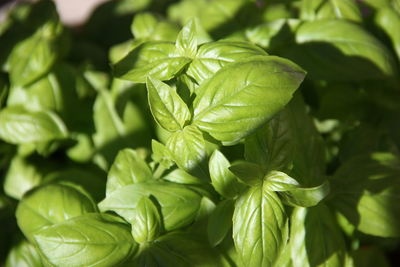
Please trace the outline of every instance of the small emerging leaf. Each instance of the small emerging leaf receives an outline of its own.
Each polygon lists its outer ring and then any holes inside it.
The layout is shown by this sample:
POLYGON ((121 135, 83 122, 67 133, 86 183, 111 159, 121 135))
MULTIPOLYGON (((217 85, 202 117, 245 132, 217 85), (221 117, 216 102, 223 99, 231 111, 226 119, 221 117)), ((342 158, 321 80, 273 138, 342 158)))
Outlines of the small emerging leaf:
POLYGON ((182 100, 175 90, 168 85, 158 80, 154 79, 150 77, 147 81, 148 96, 150 108, 153 115, 158 124, 159 124, 165 129, 171 132, 179 130, 183 128, 186 122, 190 120, 191 116, 190 112, 184 101, 182 100))

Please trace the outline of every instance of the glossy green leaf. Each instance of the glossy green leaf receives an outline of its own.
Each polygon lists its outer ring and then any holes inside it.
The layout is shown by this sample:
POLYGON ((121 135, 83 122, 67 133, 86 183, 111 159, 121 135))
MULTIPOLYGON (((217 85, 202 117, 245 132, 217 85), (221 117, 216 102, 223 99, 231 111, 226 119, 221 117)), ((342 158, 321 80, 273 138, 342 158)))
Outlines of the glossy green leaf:
POLYGON ((255 56, 266 56, 267 54, 264 50, 254 45, 245 42, 223 41, 206 43, 200 46, 196 55, 192 62, 188 67, 187 74, 195 79, 199 83, 201 83, 207 79, 212 77, 218 70, 225 66, 238 60, 244 59, 255 56))
POLYGON ((145 161, 140 156, 137 151, 130 149, 124 149, 119 152, 108 174, 106 194, 109 195, 115 191, 127 185, 131 184, 138 183, 152 179, 152 173, 149 167, 145 161))
POLYGON ((0 111, 0 138, 12 144, 18 144, 47 142, 59 139, 67 138, 68 132, 62 120, 54 113, 50 111, 29 111, 21 107, 17 106, 15 107, 9 107, 0 111))
POLYGON ((208 239, 211 245, 214 247, 221 243, 225 237, 228 233, 232 226, 232 220, 234 209, 234 201, 230 200, 222 200, 216 207, 211 214, 208 221, 208 225, 207 229, 208 239))
POLYGON ((354 157, 343 164, 337 171, 331 182, 332 184, 333 197, 329 203, 341 213, 360 231, 368 234, 385 237, 396 237, 400 236, 400 231, 397 226, 400 220, 400 215, 399 206, 395 204, 398 198, 400 188, 399 179, 399 165, 397 157, 388 153, 372 153, 354 157))
POLYGON ((385 79, 394 75, 396 71, 395 63, 392 56, 387 49, 381 42, 359 25, 343 20, 333 20, 320 20, 304 23, 298 28, 295 39, 298 45, 289 49, 284 51, 283 55, 291 59, 301 65, 309 74, 313 79, 323 79, 335 81, 356 81, 380 79, 385 79))
POLYGON ((34 236, 35 242, 43 254, 50 263, 59 266, 114 266, 125 261, 137 248, 137 244, 134 241, 130 233, 128 225, 122 223, 113 216, 105 214, 85 214, 45 228, 35 233, 34 236))
POLYGON ((190 59, 181 56, 177 53, 175 45, 170 42, 154 41, 150 42, 144 43, 135 48, 123 59, 114 65, 114 75, 119 78, 141 83, 145 83, 148 76, 150 76, 156 79, 164 81, 172 78, 186 66, 190 61, 190 59))
POLYGON ((263 181, 264 175, 265 175, 264 171, 260 165, 249 162, 243 161, 237 161, 239 162, 234 162, 229 168, 230 171, 238 178, 244 183, 252 186, 261 184, 263 181))
POLYGON ((236 201, 233 222, 233 235, 235 246, 241 261, 246 266, 273 266, 278 256, 286 244, 288 238, 287 219, 283 206, 279 198, 275 193, 268 190, 262 185, 251 188, 236 201))
POLYGON ((148 197, 152 196, 160 204, 164 228, 168 231, 180 228, 191 223, 195 217, 200 205, 201 196, 190 189, 184 186, 172 183, 164 182, 148 182, 146 183, 141 183, 128 185, 115 191, 99 204, 100 209, 104 211, 109 210, 115 212, 130 222, 134 222, 136 215, 138 203, 140 199, 144 196, 148 197))
POLYGON ((201 132, 196 126, 189 125, 183 128, 183 130, 175 132, 171 135, 167 141, 166 146, 170 153, 171 157, 179 167, 190 173, 191 171, 195 171, 196 169, 201 168, 200 165, 205 159, 206 155, 206 150, 205 141, 201 132))
POLYGON ((31 240, 33 234, 40 230, 52 225, 83 214, 98 211, 94 203, 87 194, 84 194, 83 191, 69 185, 57 184, 50 184, 39 188, 24 195, 24 196, 19 203, 16 213, 17 222, 19 227, 26 237, 31 240))
POLYGON ((14 266, 23 267, 32 267, 45 266, 36 247, 25 240, 23 240, 13 246, 9 252, 6 260, 5 267, 16 267, 14 266))
POLYGON ((294 209, 291 219, 290 238, 289 244, 291 257, 294 266, 330 266, 334 267, 344 266, 346 245, 345 244, 343 235, 334 219, 334 218, 329 209, 323 205, 319 205, 312 208, 298 208, 294 209))
POLYGON ((186 23, 185 25, 182 29, 178 35, 176 42, 177 52, 184 57, 193 58, 196 56, 197 49, 196 26, 194 19, 193 19, 186 23))
POLYGON ((147 86, 149 103, 151 111, 157 123, 161 125, 165 129, 172 132, 179 130, 183 128, 186 122, 190 120, 191 116, 190 112, 184 101, 182 100, 175 90, 168 85, 158 80, 151 78, 147 78, 147 86))
POLYGON ((193 123, 216 139, 227 145, 235 144, 245 137, 252 133, 266 122, 289 102, 293 94, 304 78, 304 73, 298 66, 291 62, 281 58, 269 56, 265 57, 259 57, 242 60, 232 64, 220 70, 210 79, 198 88, 198 94, 194 102, 194 114, 193 123), (244 80, 238 77, 247 77, 244 80))
POLYGON ((136 241, 140 243, 152 241, 156 239, 160 233, 162 229, 162 222, 157 208, 154 203, 150 199, 146 197, 142 197, 138 202, 137 206, 135 219, 132 223, 132 228, 131 232, 133 237, 136 241))
POLYGON ((239 194, 243 190, 243 186, 238 182, 237 177, 228 169, 231 165, 224 155, 218 150, 215 150, 211 156, 209 162, 209 167, 211 182, 216 191, 220 194, 226 198, 233 198, 239 194))

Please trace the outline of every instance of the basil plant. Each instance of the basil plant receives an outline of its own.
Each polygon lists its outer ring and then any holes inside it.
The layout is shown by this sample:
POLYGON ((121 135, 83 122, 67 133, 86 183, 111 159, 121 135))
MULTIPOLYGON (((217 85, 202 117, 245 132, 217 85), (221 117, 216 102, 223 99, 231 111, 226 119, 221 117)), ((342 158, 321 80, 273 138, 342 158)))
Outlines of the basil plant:
POLYGON ((129 0, 111 1, 99 6, 85 24, 73 29, 63 24, 52 1, 42 0, 34 3, 21 3, 10 9, 0 28, 0 221, 3 230, 0 240, 0 266, 77 266, 276 267, 318 267, 394 266, 400 243, 400 206, 396 204, 400 194, 400 74, 400 2, 395 0, 294 0, 255 1, 251 0, 129 0))

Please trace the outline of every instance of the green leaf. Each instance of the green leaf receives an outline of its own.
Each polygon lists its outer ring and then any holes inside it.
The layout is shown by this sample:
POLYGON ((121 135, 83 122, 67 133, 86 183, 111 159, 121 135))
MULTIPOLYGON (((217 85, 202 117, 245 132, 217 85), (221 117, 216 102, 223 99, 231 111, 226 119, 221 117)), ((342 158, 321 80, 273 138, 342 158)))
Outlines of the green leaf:
POLYGON ((152 172, 147 164, 135 150, 129 149, 124 149, 119 152, 108 174, 106 194, 109 195, 126 185, 143 182, 152 179, 152 172))
POLYGON ((85 215, 70 219, 60 223, 45 228, 34 234, 35 243, 49 262, 57 266, 115 266, 123 262, 137 249, 137 245, 132 238, 129 228, 126 224, 122 223, 113 216, 105 214, 85 214, 85 215))
POLYGON ((399 159, 394 155, 387 153, 372 153, 354 157, 343 164, 336 172, 331 182, 333 195, 329 203, 347 218, 358 230, 367 234, 385 237, 396 237, 400 236, 400 230, 398 226, 400 223, 400 213, 399 206, 395 204, 397 202, 400 191, 399 174, 399 159))
POLYGON ((380 79, 386 79, 393 76, 396 72, 396 68, 392 56, 385 46, 377 39, 360 26, 344 20, 333 20, 320 20, 304 23, 298 28, 295 39, 298 45, 289 49, 284 51, 282 55, 291 59, 301 65, 304 69, 308 71, 311 78, 316 79, 322 79, 336 81, 358 81, 380 79))
POLYGON ((389 7, 385 7, 387 8, 380 8, 377 13, 375 17, 376 24, 386 33, 390 40, 399 60, 400 60, 400 34, 398 30, 400 26, 400 14, 391 8, 389 7))
POLYGON ((157 208, 154 203, 150 199, 146 197, 142 197, 138 202, 137 206, 135 219, 132 223, 132 230, 131 232, 133 237, 137 242, 142 243, 152 241, 156 239, 160 233, 162 229, 161 222, 162 222, 157 208))
POLYGON ((20 229, 29 240, 32 240, 32 235, 36 232, 47 227, 64 221, 71 218, 90 212, 96 212, 97 209, 94 203, 87 194, 83 193, 83 191, 72 186, 60 184, 50 184, 31 191, 23 197, 19 203, 16 213, 17 222, 20 229))
POLYGON ((160 163, 164 168, 169 169, 173 164, 168 151, 165 146, 161 143, 153 139, 151 144, 152 146, 152 159, 156 162, 160 163))
POLYGON ((205 267, 210 266, 230 266, 228 265, 223 265, 222 258, 215 249, 212 248, 207 244, 196 239, 193 235, 177 232, 173 232, 165 235, 150 244, 147 249, 136 258, 134 262, 128 264, 128 266, 174 266, 178 267, 193 266, 205 267))
POLYGON ((205 141, 201 132, 196 126, 189 125, 183 128, 183 130, 175 132, 171 135, 167 141, 166 146, 170 153, 171 157, 179 167, 190 173, 197 170, 202 167, 199 165, 205 160, 206 154, 206 150, 205 141))
POLYGON ((343 235, 335 221, 335 219, 328 208, 323 205, 319 205, 312 208, 295 208, 291 218, 290 239, 289 243, 291 258, 293 262, 293 266, 344 266, 346 246, 345 244, 343 235))
POLYGON ((207 229, 208 239, 212 247, 214 247, 220 244, 228 233, 232 226, 232 220, 234 209, 234 201, 229 199, 228 200, 224 200, 219 203, 210 215, 207 229))
POLYGON ((131 26, 131 31, 135 39, 146 39, 150 37, 154 31, 158 22, 158 19, 153 14, 149 13, 140 13, 135 16, 131 26))
POLYGON ((19 241, 19 243, 12 247, 8 254, 5 265, 5 267, 16 267, 14 266, 23 267, 32 267, 45 266, 38 252, 36 247, 25 240, 19 241))
POLYGON ((147 78, 149 76, 162 81, 171 79, 187 65, 192 60, 181 56, 177 53, 174 43, 159 41, 153 41, 151 42, 147 42, 140 45, 135 48, 123 59, 114 65, 114 75, 119 78, 128 80, 139 83, 145 83, 147 78))
POLYGON ((218 70, 227 65, 242 59, 244 59, 255 56, 266 56, 267 54, 264 50, 254 45, 245 42, 223 41, 206 43, 200 46, 196 55, 192 62, 188 67, 187 74, 195 79, 199 84, 207 79, 212 77, 218 70))
POLYGON ((110 93, 105 90, 101 90, 96 99, 94 105, 94 122, 96 131, 93 136, 93 140, 99 154, 100 154, 106 159, 106 166, 102 166, 106 168, 114 161, 115 157, 120 150, 127 147, 133 147, 137 146, 137 139, 131 137, 137 130, 135 127, 131 128, 119 115, 110 93))
POLYGON ((345 19, 357 22, 361 22, 362 20, 362 16, 357 4, 354 0, 329 0, 330 3, 334 12, 335 16, 340 19, 345 19))
POLYGON ((251 188, 236 201, 233 222, 233 236, 236 248, 242 263, 246 266, 274 266, 275 261, 287 242, 288 237, 287 218, 282 204, 279 198, 275 193, 268 190, 262 185, 251 188))
POLYGON ((226 198, 233 198, 237 196, 243 189, 243 185, 238 182, 237 177, 228 169, 231 165, 225 157, 219 150, 215 150, 211 156, 209 162, 209 170, 212 184, 216 191, 220 194, 226 198))
POLYGON ((7 172, 5 176, 4 185, 4 191, 7 195, 12 197, 16 199, 21 199, 24 194, 31 189, 37 186, 42 182, 43 178, 43 174, 33 162, 25 158, 19 156, 15 156, 12 160, 10 164, 7 172))
POLYGON ((264 171, 260 165, 249 162, 241 161, 237 161, 239 162, 234 162, 229 168, 230 171, 238 178, 244 183, 252 186, 261 184, 263 181, 264 175, 265 175, 264 171))
POLYGON ((326 181, 318 186, 306 188, 296 188, 280 193, 282 200, 287 204, 292 206, 303 207, 310 207, 315 206, 328 196, 330 192, 330 182, 326 181))
POLYGON ((284 111, 287 112, 287 118, 291 134, 291 140, 293 148, 292 153, 292 163, 291 170, 287 173, 294 178, 303 186, 308 187, 318 186, 325 182, 325 148, 323 139, 316 129, 312 119, 307 113, 306 107, 300 95, 296 95, 284 111))
POLYGON ((184 25, 184 26, 178 35, 176 42, 176 44, 177 52, 184 57, 193 58, 196 56, 197 48, 197 34, 196 25, 194 19, 192 19, 184 25))
POLYGON ((193 176, 181 169, 178 168, 174 170, 162 177, 162 179, 168 181, 181 184, 204 184, 205 181, 203 179, 193 176))
POLYGON ((278 171, 270 171, 264 178, 265 185, 267 189, 272 191, 279 192, 283 192, 292 190, 297 188, 301 185, 293 178, 287 175, 286 173, 278 171))
POLYGON ((197 96, 194 102, 194 115, 193 124, 197 125, 200 129, 207 132, 213 137, 226 145, 232 145, 237 143, 243 138, 249 135, 266 122, 289 102, 293 94, 300 84, 304 77, 304 73, 298 66, 291 62, 281 58, 269 56, 264 58, 260 56, 249 59, 238 61, 220 70, 210 79, 199 87, 197 96))
POLYGON ((284 171, 289 168, 290 164, 292 163, 294 146, 292 141, 296 133, 291 130, 290 119, 286 110, 280 112, 263 127, 254 134, 246 138, 245 143, 245 156, 246 160, 262 165, 266 172, 272 170, 279 170, 284 171))
POLYGON ((60 55, 65 45, 65 38, 61 38, 63 33, 63 28, 61 23, 55 20, 53 21, 50 20, 36 30, 34 34, 16 45, 11 52, 9 60, 9 69, 11 82, 13 86, 24 86, 33 82, 49 71, 60 55))
POLYGON ((10 143, 14 144, 41 143, 66 138, 68 134, 66 127, 61 119, 53 112, 44 110, 40 111, 30 111, 18 106, 6 108, 0 111, 0 138, 10 143))
POLYGON ((189 110, 184 101, 180 97, 175 90, 168 85, 158 80, 148 77, 147 82, 148 98, 151 111, 157 123, 165 129, 172 132, 182 129, 187 121, 191 120, 191 115, 189 110))
POLYGON ((147 182, 145 183, 131 184, 115 191, 100 203, 99 206, 102 211, 110 210, 115 212, 124 218, 129 222, 134 222, 136 216, 138 203, 143 196, 149 197, 151 196, 155 198, 161 207, 161 213, 165 230, 169 231, 183 227, 191 223, 195 217, 200 206, 201 196, 188 188, 181 185, 165 182, 147 182))

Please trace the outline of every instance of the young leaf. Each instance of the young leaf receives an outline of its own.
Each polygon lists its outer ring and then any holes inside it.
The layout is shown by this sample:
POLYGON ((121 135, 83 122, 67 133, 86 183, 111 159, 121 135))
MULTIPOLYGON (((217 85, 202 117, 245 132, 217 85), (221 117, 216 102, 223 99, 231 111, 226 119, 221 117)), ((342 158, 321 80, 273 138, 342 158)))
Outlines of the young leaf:
POLYGON ((167 141, 166 146, 170 153, 171 157, 179 167, 190 173, 191 171, 195 171, 202 168, 200 165, 204 159, 205 161, 206 154, 206 150, 205 141, 201 132, 196 126, 189 125, 183 128, 183 130, 175 132, 171 135, 167 141))
POLYGON ((230 171, 244 183, 252 186, 256 185, 260 185, 263 181, 264 176, 265 174, 261 166, 258 165, 250 162, 240 161, 236 162, 234 162, 229 168, 230 171))
POLYGON ((27 238, 32 241, 32 235, 36 232, 51 225, 59 223, 71 218, 90 212, 96 212, 97 209, 93 201, 88 195, 83 193, 83 191, 69 185, 57 184, 50 184, 31 191, 22 198, 18 206, 16 213, 17 222, 19 227, 27 238), (52 198, 49 200, 49 195, 52 198))
POLYGON ((34 234, 34 240, 41 252, 50 263, 59 266, 115 266, 123 262, 137 249, 137 245, 134 241, 130 233, 128 225, 122 223, 114 216, 106 214, 86 214, 45 228, 34 234))
POLYGON ((9 107, 5 108, 0 111, 0 138, 10 143, 14 144, 41 143, 66 138, 68 134, 66 127, 61 119, 54 113, 50 111, 29 111, 19 106, 9 107))
POLYGON ((182 56, 190 58, 194 58, 196 56, 197 48, 197 34, 196 25, 194 19, 192 19, 184 26, 178 35, 176 42, 176 46, 178 54, 182 55, 182 56))
POLYGON ((171 132, 175 131, 180 130, 184 127, 185 123, 190 120, 191 116, 190 112, 184 101, 182 100, 175 90, 166 84, 158 80, 148 77, 147 82, 148 98, 151 111, 157 123, 165 129, 171 132))
POLYGON ((230 164, 229 162, 221 152, 216 149, 211 156, 209 162, 209 167, 211 182, 216 191, 220 194, 226 198, 233 198, 237 196, 243 189, 243 185, 239 183, 236 176, 229 170, 230 164))
POLYGON ((123 59, 114 65, 114 75, 119 78, 128 80, 139 83, 145 83, 148 76, 150 76, 156 79, 164 81, 172 78, 192 60, 181 56, 177 54, 175 45, 169 42, 155 41, 144 43, 136 47, 123 59))
POLYGON ((160 233, 162 229, 161 220, 158 209, 152 201, 147 197, 142 197, 138 202, 137 206, 135 219, 132 223, 132 228, 131 232, 134 239, 139 243, 141 243, 155 240, 160 233))
POLYGON ((342 233, 329 209, 323 205, 319 205, 312 208, 295 208, 292 215, 291 220, 290 239, 289 243, 291 258, 294 266, 344 266, 345 254, 346 247, 342 233))
POLYGON ((142 197, 155 197, 161 208, 161 212, 164 228, 168 231, 180 228, 191 223, 195 217, 200 206, 201 196, 187 187, 173 183, 163 182, 147 182, 128 185, 115 191, 100 203, 99 206, 102 211, 110 210, 115 212, 124 218, 129 222, 133 223, 135 220, 138 203, 142 197))
POLYGON ((224 200, 219 203, 213 211, 209 217, 207 231, 208 235, 208 239, 212 247, 214 247, 221 243, 225 237, 228 233, 232 226, 232 220, 234 209, 234 201, 229 199, 228 200, 224 200))
POLYGON ((108 174, 106 194, 109 195, 116 190, 125 186, 129 184, 139 183, 147 180, 152 179, 152 173, 149 167, 145 161, 138 154, 135 150, 129 149, 124 149, 119 152, 108 174))
POLYGON ((199 87, 197 96, 194 102, 194 113, 193 124, 197 125, 200 129, 207 132, 213 137, 226 145, 232 145, 237 143, 243 138, 249 135, 266 122, 289 102, 293 94, 304 78, 304 71, 300 69, 296 64, 284 59, 270 56, 264 57, 260 56, 238 61, 220 70, 210 79, 199 87), (238 77, 246 77, 245 80, 238 77))
POLYGON ((282 204, 277 194, 268 190, 262 185, 252 187, 236 201, 233 222, 233 236, 236 248, 242 263, 247 266, 274 266, 275 261, 285 245, 288 239, 287 218, 282 204))
POLYGON ((228 64, 232 63, 239 60, 255 56, 267 56, 268 54, 262 49, 254 45, 245 42, 223 41, 206 43, 200 46, 196 55, 192 62, 188 67, 187 74, 195 79, 199 84, 211 77, 220 69, 228 64))
POLYGON ((400 222, 400 210, 399 205, 394 204, 398 200, 398 196, 400 191, 398 160, 394 155, 387 153, 373 153, 364 155, 357 156, 344 163, 337 171, 331 181, 333 196, 329 203, 341 213, 360 231, 369 234, 384 237, 396 237, 400 236, 400 230, 397 226, 400 222), (391 161, 398 162, 393 164, 391 161))

